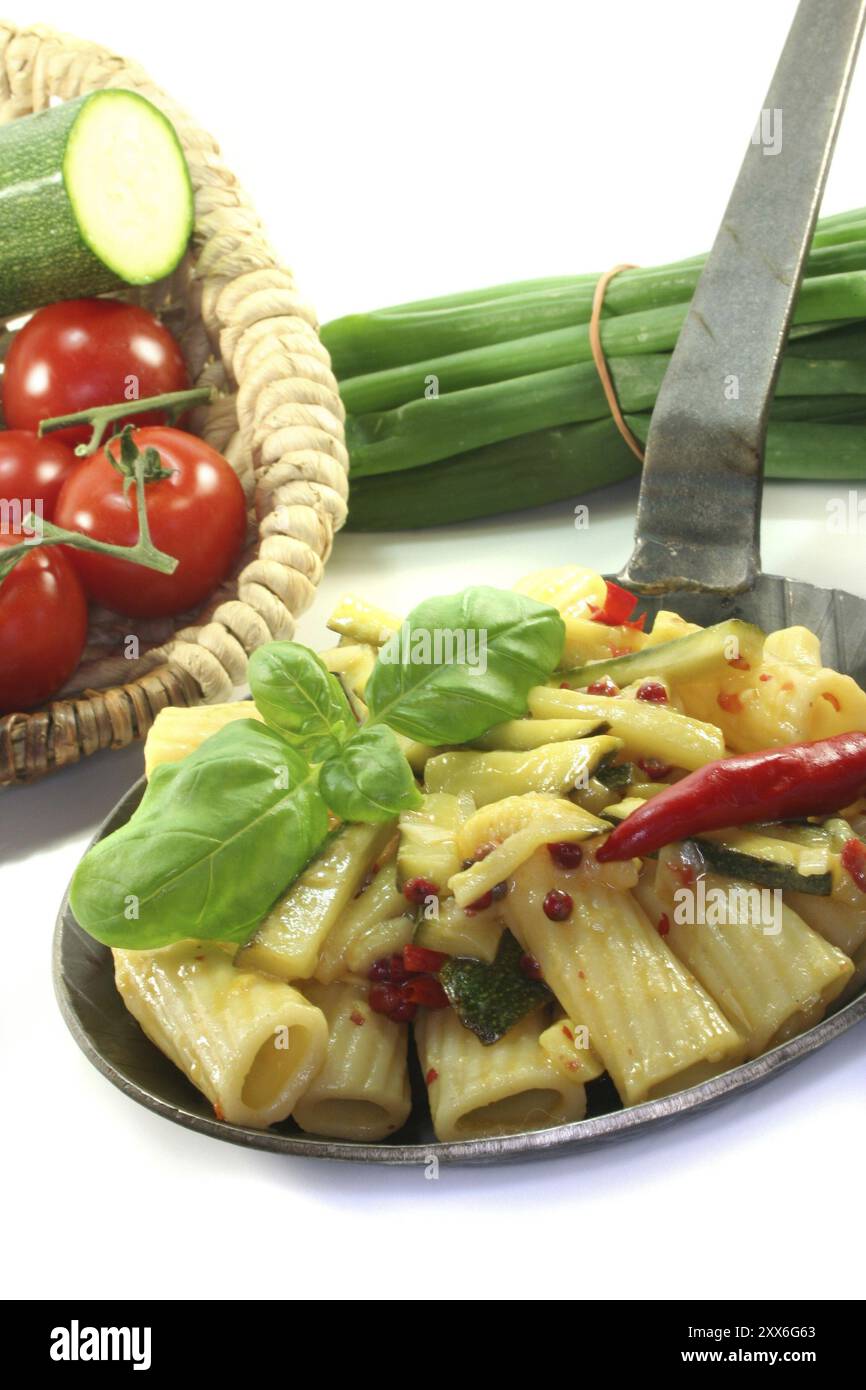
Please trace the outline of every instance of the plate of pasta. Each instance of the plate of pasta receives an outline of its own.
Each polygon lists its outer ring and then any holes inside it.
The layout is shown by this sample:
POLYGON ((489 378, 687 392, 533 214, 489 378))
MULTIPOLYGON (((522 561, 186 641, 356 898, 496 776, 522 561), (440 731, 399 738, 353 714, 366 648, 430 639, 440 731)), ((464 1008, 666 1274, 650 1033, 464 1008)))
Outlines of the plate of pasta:
POLYGON ((477 1161, 538 1155, 623 1136, 715 1102, 768 1076, 866 1017, 866 693, 852 676, 823 665, 819 633, 795 624, 764 633, 733 609, 702 624, 578 565, 532 573, 509 590, 481 586, 424 601, 404 617, 350 596, 329 617, 336 644, 320 654, 289 640, 262 647, 250 660, 251 699, 220 706, 162 709, 146 739, 146 776, 117 806, 80 863, 62 907, 55 942, 55 982, 65 1018, 90 1059, 129 1095, 169 1118, 233 1142, 299 1154, 390 1162, 477 1161))

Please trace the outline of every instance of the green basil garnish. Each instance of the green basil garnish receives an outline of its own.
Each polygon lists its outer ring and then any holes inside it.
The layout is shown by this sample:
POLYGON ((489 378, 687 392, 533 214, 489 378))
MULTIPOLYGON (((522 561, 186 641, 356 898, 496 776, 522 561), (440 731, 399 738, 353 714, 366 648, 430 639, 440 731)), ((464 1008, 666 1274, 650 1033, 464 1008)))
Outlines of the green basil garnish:
POLYGON ((325 763, 320 772, 319 787, 328 807, 343 820, 370 823, 387 822, 404 810, 418 809, 423 800, 411 768, 399 746, 393 731, 384 725, 369 725, 361 728, 335 758, 325 763))
POLYGON ((141 803, 129 822, 93 847, 79 865, 71 885, 70 902, 77 921, 92 936, 107 945, 130 949, 156 948, 189 937, 243 942, 317 850, 328 832, 327 810, 308 766, 276 732, 252 720, 239 720, 218 731, 182 760, 160 766, 153 773, 141 803))
POLYGON ((249 663, 248 678, 254 701, 263 718, 310 762, 322 762, 338 753, 341 746, 358 727, 340 683, 313 651, 297 643, 281 641, 267 644, 253 654, 249 663))
POLYGON ((497 723, 526 714, 528 691, 548 678, 560 659, 565 639, 565 624, 557 610, 515 592, 479 586, 455 595, 425 600, 413 610, 400 631, 383 646, 365 691, 371 721, 383 722, 410 738, 431 745, 459 744, 477 738, 497 723))

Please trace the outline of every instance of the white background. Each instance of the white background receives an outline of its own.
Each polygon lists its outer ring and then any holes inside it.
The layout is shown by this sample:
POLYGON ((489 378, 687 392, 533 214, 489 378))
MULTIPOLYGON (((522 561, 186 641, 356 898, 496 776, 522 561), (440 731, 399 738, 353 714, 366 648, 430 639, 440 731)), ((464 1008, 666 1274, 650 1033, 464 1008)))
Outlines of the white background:
MULTIPOLYGON (((86 838, 141 768, 140 749, 101 758, 37 786, 0 795, 3 966, 0 973, 4 1293, 22 1297, 491 1298, 862 1297, 865 1034, 860 1028, 759 1091, 660 1134, 579 1157, 501 1170, 444 1170, 436 1183, 419 1172, 332 1165, 241 1151, 174 1127, 124 1098, 91 1069, 66 1032, 53 1001, 48 960, 55 909, 86 838)), ((661 0, 657 3, 427 3, 223 4, 57 2, 30 11, 10 0, 19 23, 41 19, 133 54, 215 133, 322 317, 491 282, 606 267, 623 259, 649 265, 693 253, 710 245, 794 7, 788 0, 661 0)), ((477 581, 506 584, 528 569, 575 560, 610 570, 628 556, 636 491, 628 485, 590 496, 590 530, 574 533, 569 502, 509 519, 410 536, 340 537, 302 639, 320 641, 328 608, 341 590, 358 589, 394 608, 477 581)), ((765 501, 764 567, 866 595, 861 537, 827 536, 826 501, 838 488, 770 484, 765 501)), ((824 205, 829 212, 866 203, 863 151, 866 66, 855 85, 824 205)))

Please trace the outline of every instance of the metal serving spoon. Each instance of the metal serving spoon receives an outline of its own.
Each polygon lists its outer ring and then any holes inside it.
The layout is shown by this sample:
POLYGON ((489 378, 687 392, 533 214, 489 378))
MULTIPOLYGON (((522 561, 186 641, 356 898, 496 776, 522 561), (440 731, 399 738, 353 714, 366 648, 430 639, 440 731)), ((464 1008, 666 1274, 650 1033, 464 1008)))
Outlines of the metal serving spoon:
MULTIPOLYGON (((862 30, 866 0, 802 0, 765 103, 782 149, 770 156, 759 143, 751 144, 661 389, 650 429, 639 506, 636 551, 618 579, 641 592, 650 613, 664 604, 703 624, 738 615, 769 629, 800 622, 821 636, 825 659, 866 686, 866 600, 761 573, 758 548, 763 454, 769 406, 862 30)), ((619 1139, 708 1106, 766 1079, 866 1018, 866 992, 805 1033, 754 1060, 688 1090, 624 1110, 606 1082, 594 1082, 588 1118, 581 1122, 508 1138, 439 1143, 433 1138, 421 1076, 413 1077, 414 1113, 395 1143, 361 1144, 315 1139, 287 1123, 264 1132, 218 1122, 207 1102, 142 1034, 115 990, 110 953, 81 931, 64 899, 54 942, 54 977, 60 1006, 72 1033, 92 1062, 129 1096, 175 1122, 230 1142, 284 1153, 372 1162, 425 1165, 435 1160, 480 1163, 535 1157, 619 1139)), ((143 779, 122 799, 98 834, 98 840, 129 820, 143 793, 143 779)))

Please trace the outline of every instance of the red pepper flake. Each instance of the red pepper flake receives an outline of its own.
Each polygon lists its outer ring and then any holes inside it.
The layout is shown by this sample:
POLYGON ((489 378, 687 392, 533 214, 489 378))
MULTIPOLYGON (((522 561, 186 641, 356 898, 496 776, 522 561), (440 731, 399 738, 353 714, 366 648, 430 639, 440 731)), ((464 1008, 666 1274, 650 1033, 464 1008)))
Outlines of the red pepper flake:
POLYGON ((578 976, 581 980, 586 978, 585 973, 581 970, 577 971, 578 976))
POLYGON ((359 1010, 355 1009, 350 1014, 350 1021, 357 1026, 363 1026, 366 1020, 359 1010))
POLYGON ((774 677, 769 673, 761 673, 759 676, 759 680, 762 682, 766 682, 770 681, 774 677))
POLYGON ((669 700, 667 690, 661 682, 651 679, 643 681, 636 693, 635 698, 640 701, 662 704, 667 704, 669 700))
POLYGON ((526 978, 537 981, 542 979, 542 970, 539 962, 532 956, 528 954, 523 954, 519 961, 519 968, 526 978))
POLYGON ((616 646, 615 644, 609 644, 609 651, 612 658, 618 658, 623 656, 630 655, 631 651, 629 647, 616 646))
POLYGON ((603 623, 610 626, 624 626, 638 604, 638 598, 622 587, 610 581, 606 581, 606 596, 603 608, 592 615, 592 621, 603 623))
POLYGON ((574 1035, 570 1028, 566 1025, 562 1025, 562 1031, 565 1036, 570 1042, 574 1043, 574 1035))
POLYGON ((643 632, 648 614, 644 612, 635 620, 627 620, 621 625, 627 628, 643 632))
POLYGON ((573 1071, 579 1071, 581 1064, 576 1060, 568 1060, 565 1064, 566 1068, 573 1071))
POLYGON ((198 954, 193 958, 198 961, 201 961, 205 960, 205 956, 202 954, 198 954))
POLYGON ((547 894, 543 903, 543 910, 548 919, 555 922, 561 922, 567 920, 573 912, 573 899, 569 894, 559 889, 552 889, 547 894))
POLYGON ((427 1072, 425 1078, 425 1083, 430 1086, 439 1079, 439 1072, 434 1068, 430 1068, 427 1072))
POLYGON ((614 698, 620 694, 620 688, 607 674, 592 683, 587 688, 587 693, 593 695, 599 695, 614 698))
POLYGON ((784 691, 791 691, 795 689, 793 681, 787 681, 782 684, 780 688, 784 691))
POLYGON ((405 970, 410 974, 434 974, 440 970, 448 958, 447 954, 411 944, 404 945, 402 959, 405 970))
POLYGON ((665 763, 658 759, 652 758, 638 759, 637 765, 645 774, 653 782, 664 780, 673 770, 672 765, 665 763))
POLYGON ((691 864, 683 863, 671 865, 671 871, 680 881, 685 886, 690 886, 694 884, 696 875, 694 867, 691 864))
POLYGON ((226 1118, 221 1104, 217 1101, 213 1106, 216 1119, 222 1121, 226 1118))
POLYGON ((438 896, 439 890, 438 885, 422 877, 414 877, 406 882, 403 888, 403 895, 411 903, 422 906, 427 898, 438 896))
POLYGON ((742 657, 736 657, 727 659, 727 664, 734 668, 745 671, 751 670, 751 664, 742 657))
POLYGON ((401 987, 402 997, 411 1004, 433 1010, 437 1010, 447 1007, 449 1002, 441 983, 431 975, 415 975, 401 987))
POLYGON ((735 692, 721 692, 717 698, 717 702, 720 708, 727 713, 734 714, 738 714, 742 712, 743 706, 739 694, 735 692))
POLYGON ((851 838, 845 844, 841 853, 841 863, 849 874, 856 885, 862 892, 866 893, 866 846, 858 838, 851 838))
POLYGON ((493 891, 490 890, 471 903, 464 909, 464 914, 468 916, 473 916, 485 910, 490 907, 493 901, 493 891))
POLYGON ((657 926, 658 934, 662 937, 668 936, 670 929, 670 923, 668 915, 663 913, 660 917, 657 926))
POLYGON ((553 862, 560 868, 564 870, 576 869, 581 863, 583 856, 583 850, 580 844, 568 842, 554 842, 547 844, 547 850, 553 862))
POLYGON ((826 691, 821 693, 823 698, 829 702, 838 713, 841 709, 841 703, 834 693, 826 691))
POLYGON ((572 688, 568 682, 564 681, 560 683, 559 688, 562 690, 571 690, 572 688))

